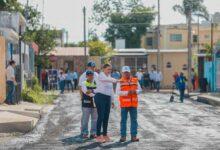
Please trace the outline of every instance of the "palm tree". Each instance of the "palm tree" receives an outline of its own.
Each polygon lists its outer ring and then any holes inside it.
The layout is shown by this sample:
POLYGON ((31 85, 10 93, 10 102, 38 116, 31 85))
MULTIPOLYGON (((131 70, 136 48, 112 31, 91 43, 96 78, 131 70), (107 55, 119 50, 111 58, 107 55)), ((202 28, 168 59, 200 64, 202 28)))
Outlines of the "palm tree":
POLYGON ((192 16, 195 15, 202 17, 208 20, 209 16, 206 6, 203 5, 204 0, 183 0, 183 1, 182 5, 177 5, 173 6, 174 11, 176 11, 185 16, 188 26, 188 92, 190 91, 190 87, 191 83, 190 79, 192 64, 192 30, 192 16))

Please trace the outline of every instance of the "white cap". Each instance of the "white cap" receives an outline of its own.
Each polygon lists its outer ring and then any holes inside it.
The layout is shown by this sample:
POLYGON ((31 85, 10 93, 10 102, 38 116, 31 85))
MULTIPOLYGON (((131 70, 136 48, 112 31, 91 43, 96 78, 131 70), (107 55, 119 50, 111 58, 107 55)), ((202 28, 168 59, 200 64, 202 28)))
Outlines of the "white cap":
POLYGON ((123 74, 125 72, 131 72, 130 67, 128 66, 123 66, 122 69, 123 74))

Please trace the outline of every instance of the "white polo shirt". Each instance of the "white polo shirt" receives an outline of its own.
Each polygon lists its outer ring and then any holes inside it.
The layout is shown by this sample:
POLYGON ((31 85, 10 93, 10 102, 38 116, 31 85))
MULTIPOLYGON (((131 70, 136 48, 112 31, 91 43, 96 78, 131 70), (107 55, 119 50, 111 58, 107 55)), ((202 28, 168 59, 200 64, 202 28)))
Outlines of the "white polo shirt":
POLYGON ((7 81, 14 81, 13 78, 15 78, 15 70, 14 69, 10 64, 7 68, 6 73, 6 77, 7 81))

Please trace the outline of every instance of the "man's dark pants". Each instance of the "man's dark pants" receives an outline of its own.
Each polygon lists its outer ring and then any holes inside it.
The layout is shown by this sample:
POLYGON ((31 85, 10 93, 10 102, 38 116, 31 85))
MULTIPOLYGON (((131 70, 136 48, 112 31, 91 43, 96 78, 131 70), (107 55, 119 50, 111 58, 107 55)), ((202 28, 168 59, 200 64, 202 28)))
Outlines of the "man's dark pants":
POLYGON ((13 81, 7 81, 7 85, 8 91, 6 99, 6 103, 10 104, 14 104, 15 102, 14 103, 14 98, 15 86, 13 81))

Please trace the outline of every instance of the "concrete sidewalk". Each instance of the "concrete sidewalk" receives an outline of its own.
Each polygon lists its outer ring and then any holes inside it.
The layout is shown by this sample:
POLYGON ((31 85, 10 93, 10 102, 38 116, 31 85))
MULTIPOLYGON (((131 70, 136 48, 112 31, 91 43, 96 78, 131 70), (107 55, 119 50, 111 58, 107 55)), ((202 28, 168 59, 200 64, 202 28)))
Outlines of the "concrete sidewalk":
POLYGON ((211 94, 202 94, 198 96, 197 101, 205 103, 211 105, 216 106, 220 106, 220 97, 215 96, 211 94))
POLYGON ((17 105, 5 105, 7 104, 0 105, 0 133, 26 133, 30 131, 34 128, 41 116, 47 109, 48 105, 37 105, 32 103, 22 102, 21 104, 17 105))

